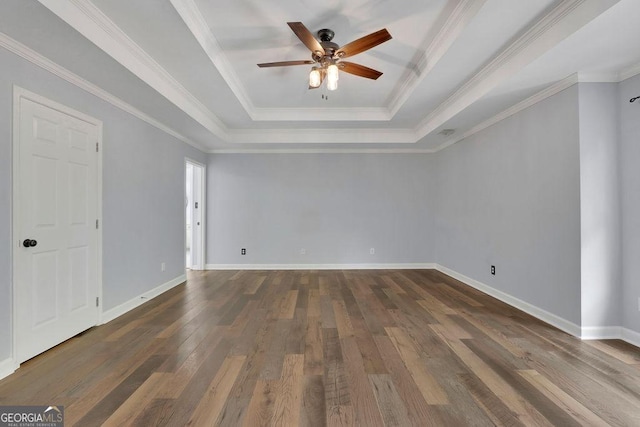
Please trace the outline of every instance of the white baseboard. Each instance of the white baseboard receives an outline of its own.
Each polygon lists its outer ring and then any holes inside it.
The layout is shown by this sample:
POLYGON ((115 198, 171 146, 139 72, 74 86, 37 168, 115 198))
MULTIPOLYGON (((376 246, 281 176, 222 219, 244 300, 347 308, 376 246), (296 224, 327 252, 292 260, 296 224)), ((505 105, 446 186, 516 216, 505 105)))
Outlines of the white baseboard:
POLYGON ((576 337, 581 337, 581 330, 580 326, 563 318, 531 304, 521 300, 506 293, 491 287, 483 283, 452 270, 446 267, 436 264, 435 268, 439 271, 452 277, 470 286, 496 298, 545 322, 576 337))
POLYGON ((621 336, 620 338, 628 343, 640 348, 640 333, 629 329, 627 328, 621 328, 621 336))
POLYGON ((159 286, 136 297, 102 313, 101 320, 101 324, 107 323, 152 299, 180 284, 186 281, 186 274, 183 274, 159 286))
POLYGON ((18 369, 19 365, 12 358, 8 358, 0 362, 0 380, 1 380, 12 374, 18 369))
POLYGON ((206 264, 206 270, 356 270, 385 269, 434 269, 436 264, 430 263, 382 263, 378 264, 206 264))
POLYGON ((623 332, 622 333, 623 328, 618 326, 611 326, 607 327, 582 327, 580 339, 587 340, 612 339, 621 339, 623 332))

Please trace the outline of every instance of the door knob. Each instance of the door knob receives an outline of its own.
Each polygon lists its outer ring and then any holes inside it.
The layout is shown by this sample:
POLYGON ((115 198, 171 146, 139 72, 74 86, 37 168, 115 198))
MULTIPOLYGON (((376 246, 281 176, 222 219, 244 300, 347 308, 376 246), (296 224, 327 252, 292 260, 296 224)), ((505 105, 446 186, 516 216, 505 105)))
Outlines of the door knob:
POLYGON ((26 239, 23 242, 23 246, 27 248, 31 247, 35 247, 37 245, 37 241, 36 240, 26 239))

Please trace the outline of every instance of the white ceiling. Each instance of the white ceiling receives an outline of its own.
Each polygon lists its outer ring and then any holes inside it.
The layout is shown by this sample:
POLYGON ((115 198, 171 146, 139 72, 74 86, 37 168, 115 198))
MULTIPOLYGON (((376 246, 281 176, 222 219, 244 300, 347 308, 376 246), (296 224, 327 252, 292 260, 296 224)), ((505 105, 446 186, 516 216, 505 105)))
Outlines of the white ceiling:
POLYGON ((0 4, 0 45, 34 50, 148 117, 158 126, 207 151, 329 150, 334 151, 434 151, 578 81, 619 81, 640 72, 640 1, 634 0, 394 0, 329 0, 322 2, 303 0, 214 2, 209 0, 4 0, 0 4), (308 66, 257 68, 256 63, 310 58, 310 53, 286 25, 290 21, 302 21, 312 32, 329 27, 337 33, 333 41, 341 45, 385 27, 394 39, 349 59, 385 73, 376 81, 341 73, 338 91, 307 90, 308 66), (445 128, 455 129, 453 136, 439 134, 445 128))

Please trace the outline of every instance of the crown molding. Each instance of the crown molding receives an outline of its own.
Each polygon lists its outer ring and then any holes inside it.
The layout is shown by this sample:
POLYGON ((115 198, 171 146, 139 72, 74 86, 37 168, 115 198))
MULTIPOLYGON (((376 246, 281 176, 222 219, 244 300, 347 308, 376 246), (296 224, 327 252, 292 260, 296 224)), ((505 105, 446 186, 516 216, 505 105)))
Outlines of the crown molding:
POLYGON ((640 64, 637 64, 624 69, 619 73, 619 81, 623 81, 633 77, 640 74, 640 64))
POLYGON ((415 129, 420 138, 427 135, 486 94, 502 81, 506 80, 514 74, 596 17, 620 0, 563 0, 504 49, 425 118, 415 129))
POLYGON ((58 0, 37 0, 51 11, 142 80, 153 88, 175 105, 197 121, 213 134, 222 139, 227 139, 227 129, 225 124, 202 104, 198 99, 176 80, 145 51, 131 39, 97 7, 89 1, 83 0, 68 0, 62 2, 58 0))
POLYGON ((504 110, 490 118, 482 122, 463 133, 450 138, 442 144, 434 148, 434 152, 440 151, 446 148, 496 124, 503 120, 516 114, 578 83, 579 79, 577 74, 572 74, 564 79, 553 84, 520 102, 504 110))
POLYGON ((308 149, 301 148, 299 149, 215 149, 207 151, 210 154, 431 154, 435 152, 433 149, 350 149, 330 148, 308 149))
POLYGON ((404 77, 400 86, 394 92, 388 103, 388 109, 391 117, 395 116, 400 109, 409 98, 413 92, 440 60, 486 2, 486 0, 458 0, 453 8, 453 11, 449 14, 436 35, 424 51, 420 53, 417 63, 416 70, 409 70, 404 77))
POLYGON ((208 24, 193 0, 170 0, 170 2, 187 27, 218 71, 249 116, 254 120, 254 112, 256 108, 249 97, 236 73, 234 71, 217 39, 213 35, 208 24))
POLYGON ((136 108, 110 93, 77 75, 1 32, 0 33, 0 46, 39 67, 87 92, 131 115, 143 121, 173 137, 201 151, 207 151, 206 147, 191 140, 136 108))
POLYGON ((347 143, 360 144, 375 144, 379 143, 400 144, 413 144, 417 142, 415 132, 410 129, 389 129, 383 128, 369 129, 349 128, 347 129, 259 129, 231 130, 228 142, 240 144, 253 143, 287 143, 308 144, 312 143, 333 144, 343 144, 347 143))

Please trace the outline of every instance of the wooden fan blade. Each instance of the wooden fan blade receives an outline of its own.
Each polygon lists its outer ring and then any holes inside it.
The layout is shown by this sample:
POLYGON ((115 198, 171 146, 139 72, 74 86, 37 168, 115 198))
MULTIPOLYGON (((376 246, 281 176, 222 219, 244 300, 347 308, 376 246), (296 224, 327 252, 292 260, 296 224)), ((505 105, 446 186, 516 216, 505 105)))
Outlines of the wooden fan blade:
POLYGON ((302 22, 287 22, 289 26, 296 35, 311 52, 320 56, 325 56, 325 51, 321 44, 305 26, 302 22))
POLYGON ((358 64, 344 61, 340 61, 338 65, 341 70, 348 73, 358 76, 367 78, 375 80, 379 78, 383 73, 365 66, 358 64))
POLYGON ((351 42, 343 46, 337 50, 336 55, 340 58, 344 58, 358 54, 370 49, 393 38, 386 29, 383 29, 351 42))
POLYGON ((256 65, 259 65, 257 66, 262 68, 271 67, 292 66, 297 65, 306 65, 315 64, 315 62, 311 60, 298 60, 296 61, 283 61, 279 62, 261 63, 256 65))

